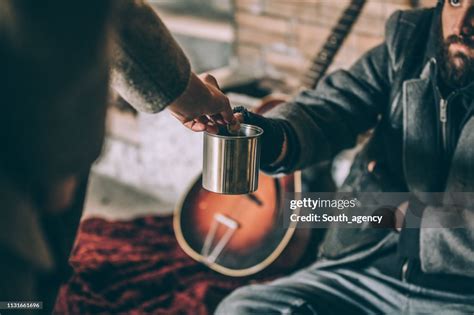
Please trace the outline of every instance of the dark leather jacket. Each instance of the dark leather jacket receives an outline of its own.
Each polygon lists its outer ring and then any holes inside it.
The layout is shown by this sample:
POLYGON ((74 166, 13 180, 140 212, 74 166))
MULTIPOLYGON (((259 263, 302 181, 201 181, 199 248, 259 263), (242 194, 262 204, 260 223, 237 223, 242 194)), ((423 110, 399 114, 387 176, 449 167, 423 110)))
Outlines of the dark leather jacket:
MULTIPOLYGON (((300 153, 278 171, 288 172, 331 159, 340 151, 354 146, 358 135, 374 128, 373 137, 355 159, 349 175, 341 190, 359 192, 411 192, 417 194, 424 192, 465 192, 474 190, 474 118, 470 118, 465 124, 460 136, 449 168, 443 160, 443 124, 440 119, 442 98, 437 88, 436 80, 437 66, 435 54, 440 26, 440 7, 436 8, 396 12, 390 18, 386 26, 386 35, 384 43, 370 50, 348 70, 339 70, 327 76, 315 90, 304 91, 291 102, 273 110, 267 116, 286 119, 293 127, 298 143, 291 144, 299 147, 300 153), (375 168, 367 167, 372 161, 375 168)), ((419 228, 419 256, 422 270, 427 273, 441 273, 474 276, 474 227, 464 229, 439 229, 419 228)), ((333 227, 328 229, 320 250, 319 267, 361 260, 397 243, 400 235, 391 230, 366 227, 354 229, 333 227)), ((424 209, 421 225, 437 219, 431 214, 438 210, 436 206, 428 206, 424 209)), ((467 103, 472 103, 472 89, 466 88, 455 93, 467 103)), ((461 215, 468 220, 474 217, 473 207, 467 207, 461 215)))

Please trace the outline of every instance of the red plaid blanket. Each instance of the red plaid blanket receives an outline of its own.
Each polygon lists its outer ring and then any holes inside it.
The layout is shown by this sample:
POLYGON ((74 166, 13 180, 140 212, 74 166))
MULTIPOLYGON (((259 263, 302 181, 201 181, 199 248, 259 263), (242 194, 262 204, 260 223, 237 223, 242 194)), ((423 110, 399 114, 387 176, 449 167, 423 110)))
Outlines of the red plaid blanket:
POLYGON ((71 279, 60 290, 55 308, 55 313, 62 314, 118 313, 137 314, 209 314, 213 312, 219 301, 235 288, 259 280, 255 277, 248 279, 227 277, 216 273, 191 259, 181 250, 174 236, 171 217, 147 217, 131 221, 119 222, 111 222, 101 219, 89 219, 82 222, 70 260, 75 272, 71 279))

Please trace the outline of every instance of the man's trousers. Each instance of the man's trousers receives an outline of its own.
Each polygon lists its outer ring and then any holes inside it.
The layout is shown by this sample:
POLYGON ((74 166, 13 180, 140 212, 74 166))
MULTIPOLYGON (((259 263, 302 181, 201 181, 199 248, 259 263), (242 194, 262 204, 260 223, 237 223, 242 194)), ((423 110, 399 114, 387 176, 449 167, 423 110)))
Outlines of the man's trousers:
POLYGON ((349 266, 336 267, 321 269, 310 267, 288 277, 282 278, 267 284, 252 285, 240 288, 223 300, 216 311, 218 315, 273 314, 402 314, 474 314, 474 295, 462 295, 423 288, 382 274, 375 267, 367 267, 357 268, 349 266))

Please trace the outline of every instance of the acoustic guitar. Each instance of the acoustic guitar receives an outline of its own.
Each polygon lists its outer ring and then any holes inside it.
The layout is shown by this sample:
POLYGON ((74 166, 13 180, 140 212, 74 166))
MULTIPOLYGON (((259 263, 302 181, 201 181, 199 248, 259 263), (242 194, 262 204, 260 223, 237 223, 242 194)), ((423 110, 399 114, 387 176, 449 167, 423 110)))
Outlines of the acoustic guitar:
MULTIPOLYGON (((237 277, 252 275, 272 266, 271 270, 275 271, 283 269, 288 270, 297 266, 307 252, 307 246, 311 242, 311 229, 297 229, 295 223, 284 229, 282 221, 282 203, 286 192, 301 192, 301 172, 295 172, 294 174, 278 177, 272 177, 263 173, 259 173, 259 189, 251 195, 222 195, 207 191, 202 188, 200 175, 194 182, 177 207, 174 213, 174 229, 177 240, 182 249, 192 258, 205 264, 210 268, 222 274, 237 277)), ((326 71, 347 36, 365 4, 365 0, 352 0, 333 29, 325 44, 317 55, 308 74, 303 81, 303 85, 308 88, 314 88, 326 71)), ((284 101, 270 97, 255 111, 261 115, 284 101)))

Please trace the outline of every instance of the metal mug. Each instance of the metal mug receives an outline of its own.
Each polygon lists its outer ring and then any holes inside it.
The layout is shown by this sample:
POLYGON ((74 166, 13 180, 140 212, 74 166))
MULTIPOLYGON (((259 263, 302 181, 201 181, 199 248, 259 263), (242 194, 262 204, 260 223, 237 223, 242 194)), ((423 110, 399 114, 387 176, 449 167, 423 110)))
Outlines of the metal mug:
POLYGON ((229 194, 233 195, 250 193, 256 191, 258 187, 258 177, 260 165, 260 153, 262 129, 256 126, 245 124, 241 124, 240 130, 235 134, 231 134, 221 128, 219 134, 204 133, 204 149, 202 187, 209 191, 222 194, 229 194))

